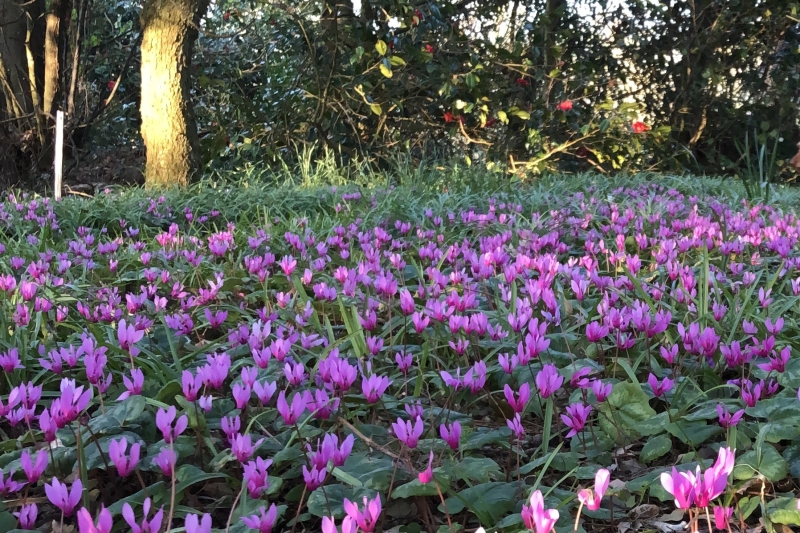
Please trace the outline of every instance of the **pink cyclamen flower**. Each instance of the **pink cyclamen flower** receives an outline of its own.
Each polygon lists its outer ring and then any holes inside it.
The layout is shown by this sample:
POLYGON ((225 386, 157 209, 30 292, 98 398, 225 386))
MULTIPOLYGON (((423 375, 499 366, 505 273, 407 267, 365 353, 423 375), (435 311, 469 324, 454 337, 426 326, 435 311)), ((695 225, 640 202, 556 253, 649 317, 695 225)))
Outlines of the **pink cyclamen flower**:
POLYGON ((113 526, 112 516, 108 509, 102 506, 96 522, 93 520, 89 510, 84 507, 79 510, 77 514, 77 518, 79 533, 110 533, 113 526))
POLYGON ((555 364, 549 363, 544 365, 543 369, 537 374, 535 380, 541 396, 543 398, 548 398, 562 386, 564 378, 559 374, 555 364))
POLYGON ((700 507, 707 507, 711 501, 721 495, 726 489, 728 482, 728 478, 733 470, 735 459, 735 450, 725 447, 719 450, 717 459, 714 465, 703 473, 702 479, 699 474, 699 469, 694 481, 695 489, 695 503, 700 507))
POLYGON ((369 403, 374 403, 378 402, 383 394, 392 382, 387 377, 374 374, 362 380, 362 391, 369 403))
POLYGON ((170 444, 174 442, 176 438, 184 432, 188 426, 188 417, 184 414, 176 420, 177 412, 175 406, 170 406, 168 410, 164 410, 163 408, 159 408, 156 417, 156 425, 162 434, 166 443, 170 444))
POLYGON ((163 519, 164 509, 162 505, 152 518, 148 520, 152 503, 150 498, 146 498, 143 503, 143 517, 140 525, 136 520, 135 515, 132 507, 127 502, 123 505, 122 516, 131 529, 133 533, 156 533, 160 531, 163 519))
POLYGON ((507 401, 515 413, 521 413, 524 411, 531 396, 530 389, 530 385, 526 382, 520 387, 519 391, 516 395, 512 389, 507 383, 504 387, 504 395, 507 401))
POLYGON ((431 451, 429 457, 429 461, 426 469, 418 474, 418 479, 420 483, 426 484, 430 482, 433 477, 432 467, 432 463, 434 456, 433 450, 431 451))
POLYGON ((674 381, 666 377, 660 382, 654 374, 650 373, 648 379, 648 383, 651 387, 655 396, 657 397, 661 397, 672 389, 674 385, 674 381))
POLYGON ((76 479, 69 490, 66 484, 62 484, 57 478, 53 478, 50 484, 45 484, 45 492, 50 502, 62 511, 65 516, 71 516, 82 495, 83 486, 80 479, 76 479))
POLYGON ((277 519, 277 507, 273 503, 267 511, 263 506, 259 508, 259 515, 241 516, 241 521, 250 528, 259 531, 259 533, 271 533, 277 519))
POLYGON ((197 514, 187 514, 185 521, 185 529, 186 533, 211 533, 212 520, 210 514, 204 514, 201 519, 197 514))
POLYGON ((449 425, 441 424, 440 427, 440 435, 446 442, 451 449, 458 450, 460 438, 462 430, 460 423, 456 421, 449 425))
POLYGON ((48 466, 48 454, 46 450, 40 450, 37 452, 35 460, 32 460, 29 449, 25 449, 20 459, 21 466, 27 478, 29 484, 33 484, 37 482, 48 466))
POLYGON ((737 425, 744 414, 746 410, 742 409, 732 414, 731 414, 728 409, 724 404, 718 404, 716 408, 718 413, 718 422, 721 427, 726 429, 737 425))
POLYGON ((133 345, 144 337, 144 331, 138 331, 133 324, 128 325, 124 319, 119 321, 117 331, 117 336, 120 347, 124 350, 129 352, 131 356, 138 356, 139 350, 133 345))
POLYGON ((671 474, 665 472, 661 474, 660 480, 664 489, 674 497, 676 507, 683 509, 687 509, 691 507, 694 501, 694 483, 691 475, 683 472, 678 472, 674 466, 671 474))
MULTIPOLYGON (((341 533, 357 533, 358 525, 350 516, 345 516, 342 522, 341 529, 341 533)), ((322 533, 338 533, 335 523, 334 518, 326 516, 322 517, 322 533)))
POLYGON ((592 408, 591 406, 580 403, 576 403, 574 404, 570 404, 566 409, 566 414, 561 414, 561 419, 570 430, 567 434, 566 439, 576 435, 584 429, 592 408))
POLYGON ((416 447, 424 429, 424 425, 422 419, 418 417, 413 424, 409 421, 404 421, 399 417, 395 423, 391 424, 394 432, 398 439, 412 449, 416 448, 416 447))
POLYGON ((343 503, 344 509, 347 514, 357 525, 364 533, 372 533, 376 526, 381 513, 381 503, 380 494, 377 494, 375 498, 369 501, 366 495, 363 499, 364 508, 363 512, 359 509, 358 505, 345 498, 343 503))
POLYGON ((286 400, 285 391, 280 391, 277 402, 277 409, 283 418, 285 425, 294 425, 305 410, 307 406, 307 403, 304 394, 300 393, 295 393, 292 398, 291 405, 286 400))
POLYGON ((130 449, 130 455, 126 457, 126 453, 128 446, 127 438, 123 436, 119 441, 111 440, 109 447, 109 456, 121 477, 126 477, 132 473, 139 461, 141 445, 135 442, 130 449))
POLYGON ((555 509, 545 509, 543 496, 540 490, 537 490, 532 493, 529 502, 531 506, 523 505, 521 514, 526 527, 530 530, 536 533, 550 533, 553 529, 559 517, 559 512, 555 509))
MULTIPOLYGON (((729 521, 733 513, 733 507, 727 507, 715 506, 713 511, 714 515, 715 528, 722 530, 728 530, 729 526, 729 521)), ((800 508, 800 505, 797 506, 800 508)))
MULTIPOLYGON (((35 525, 38 514, 38 509, 37 504, 33 503, 28 505, 23 505, 19 511, 12 514, 19 520, 20 526, 22 529, 31 530, 35 529, 35 525)), ((82 530, 81 533, 85 533, 82 530)))
POLYGON ((599 509, 601 501, 609 485, 610 479, 610 472, 606 469, 601 469, 596 473, 594 491, 590 489, 582 489, 578 494, 578 498, 581 504, 591 511, 595 511, 599 509))

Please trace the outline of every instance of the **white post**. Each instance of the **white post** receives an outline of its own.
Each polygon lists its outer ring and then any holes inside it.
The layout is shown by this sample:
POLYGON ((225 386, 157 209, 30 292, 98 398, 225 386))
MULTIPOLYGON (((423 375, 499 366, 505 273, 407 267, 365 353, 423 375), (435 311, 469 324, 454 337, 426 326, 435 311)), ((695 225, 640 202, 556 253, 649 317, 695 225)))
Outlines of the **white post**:
POLYGON ((64 115, 63 111, 59 110, 56 113, 56 121, 55 144, 54 148, 55 152, 54 157, 54 191, 56 201, 61 200, 62 188, 63 154, 63 141, 64 115))

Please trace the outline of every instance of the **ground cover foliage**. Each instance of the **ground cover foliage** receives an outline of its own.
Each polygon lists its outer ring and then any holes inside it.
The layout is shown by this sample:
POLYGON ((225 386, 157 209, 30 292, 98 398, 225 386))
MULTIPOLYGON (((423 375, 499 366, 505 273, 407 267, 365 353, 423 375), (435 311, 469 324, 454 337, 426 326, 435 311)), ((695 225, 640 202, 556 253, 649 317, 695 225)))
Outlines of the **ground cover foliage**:
POLYGON ((795 194, 777 190, 770 205, 749 204, 727 182, 644 177, 611 181, 586 175, 525 185, 456 173, 423 186, 413 175, 398 186, 263 189, 251 184, 204 184, 194 191, 151 197, 144 191, 102 194, 90 201, 8 196, 0 206, 0 415, 0 529, 56 531, 335 531, 487 531, 669 530, 694 517, 721 529, 781 531, 800 524, 796 497, 800 472, 800 364, 794 351, 798 335, 798 220, 791 208, 795 194))

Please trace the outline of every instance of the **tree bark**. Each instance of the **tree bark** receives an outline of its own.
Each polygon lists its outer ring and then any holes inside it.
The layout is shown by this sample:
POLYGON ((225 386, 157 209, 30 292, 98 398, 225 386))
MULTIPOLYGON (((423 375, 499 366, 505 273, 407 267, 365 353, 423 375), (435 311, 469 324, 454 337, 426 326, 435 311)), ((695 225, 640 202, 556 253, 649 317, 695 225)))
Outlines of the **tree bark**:
POLYGON ((62 86, 61 81, 64 73, 68 30, 72 11, 71 0, 51 0, 50 9, 46 17, 46 29, 44 47, 44 87, 42 105, 42 114, 47 118, 53 119, 62 93, 62 86))
POLYGON ((141 15, 141 21, 143 34, 141 48, 141 132, 146 150, 145 182, 147 187, 185 186, 200 173, 201 161, 196 123, 190 99, 191 77, 190 70, 193 46, 198 34, 199 23, 208 8, 208 0, 147 0, 141 15))

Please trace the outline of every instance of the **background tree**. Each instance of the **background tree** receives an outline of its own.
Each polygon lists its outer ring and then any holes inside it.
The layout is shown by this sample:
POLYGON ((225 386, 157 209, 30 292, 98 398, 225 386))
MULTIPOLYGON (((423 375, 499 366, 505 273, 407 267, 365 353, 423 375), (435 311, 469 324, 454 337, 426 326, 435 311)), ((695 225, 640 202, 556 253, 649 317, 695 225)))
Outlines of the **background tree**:
POLYGON ((193 47, 198 34, 200 21, 208 7, 208 0, 148 0, 145 4, 141 16, 141 22, 143 35, 141 47, 141 132, 146 150, 146 162, 145 179, 148 186, 184 186, 200 172, 201 158, 195 120, 190 98, 191 84, 191 62, 193 47))

